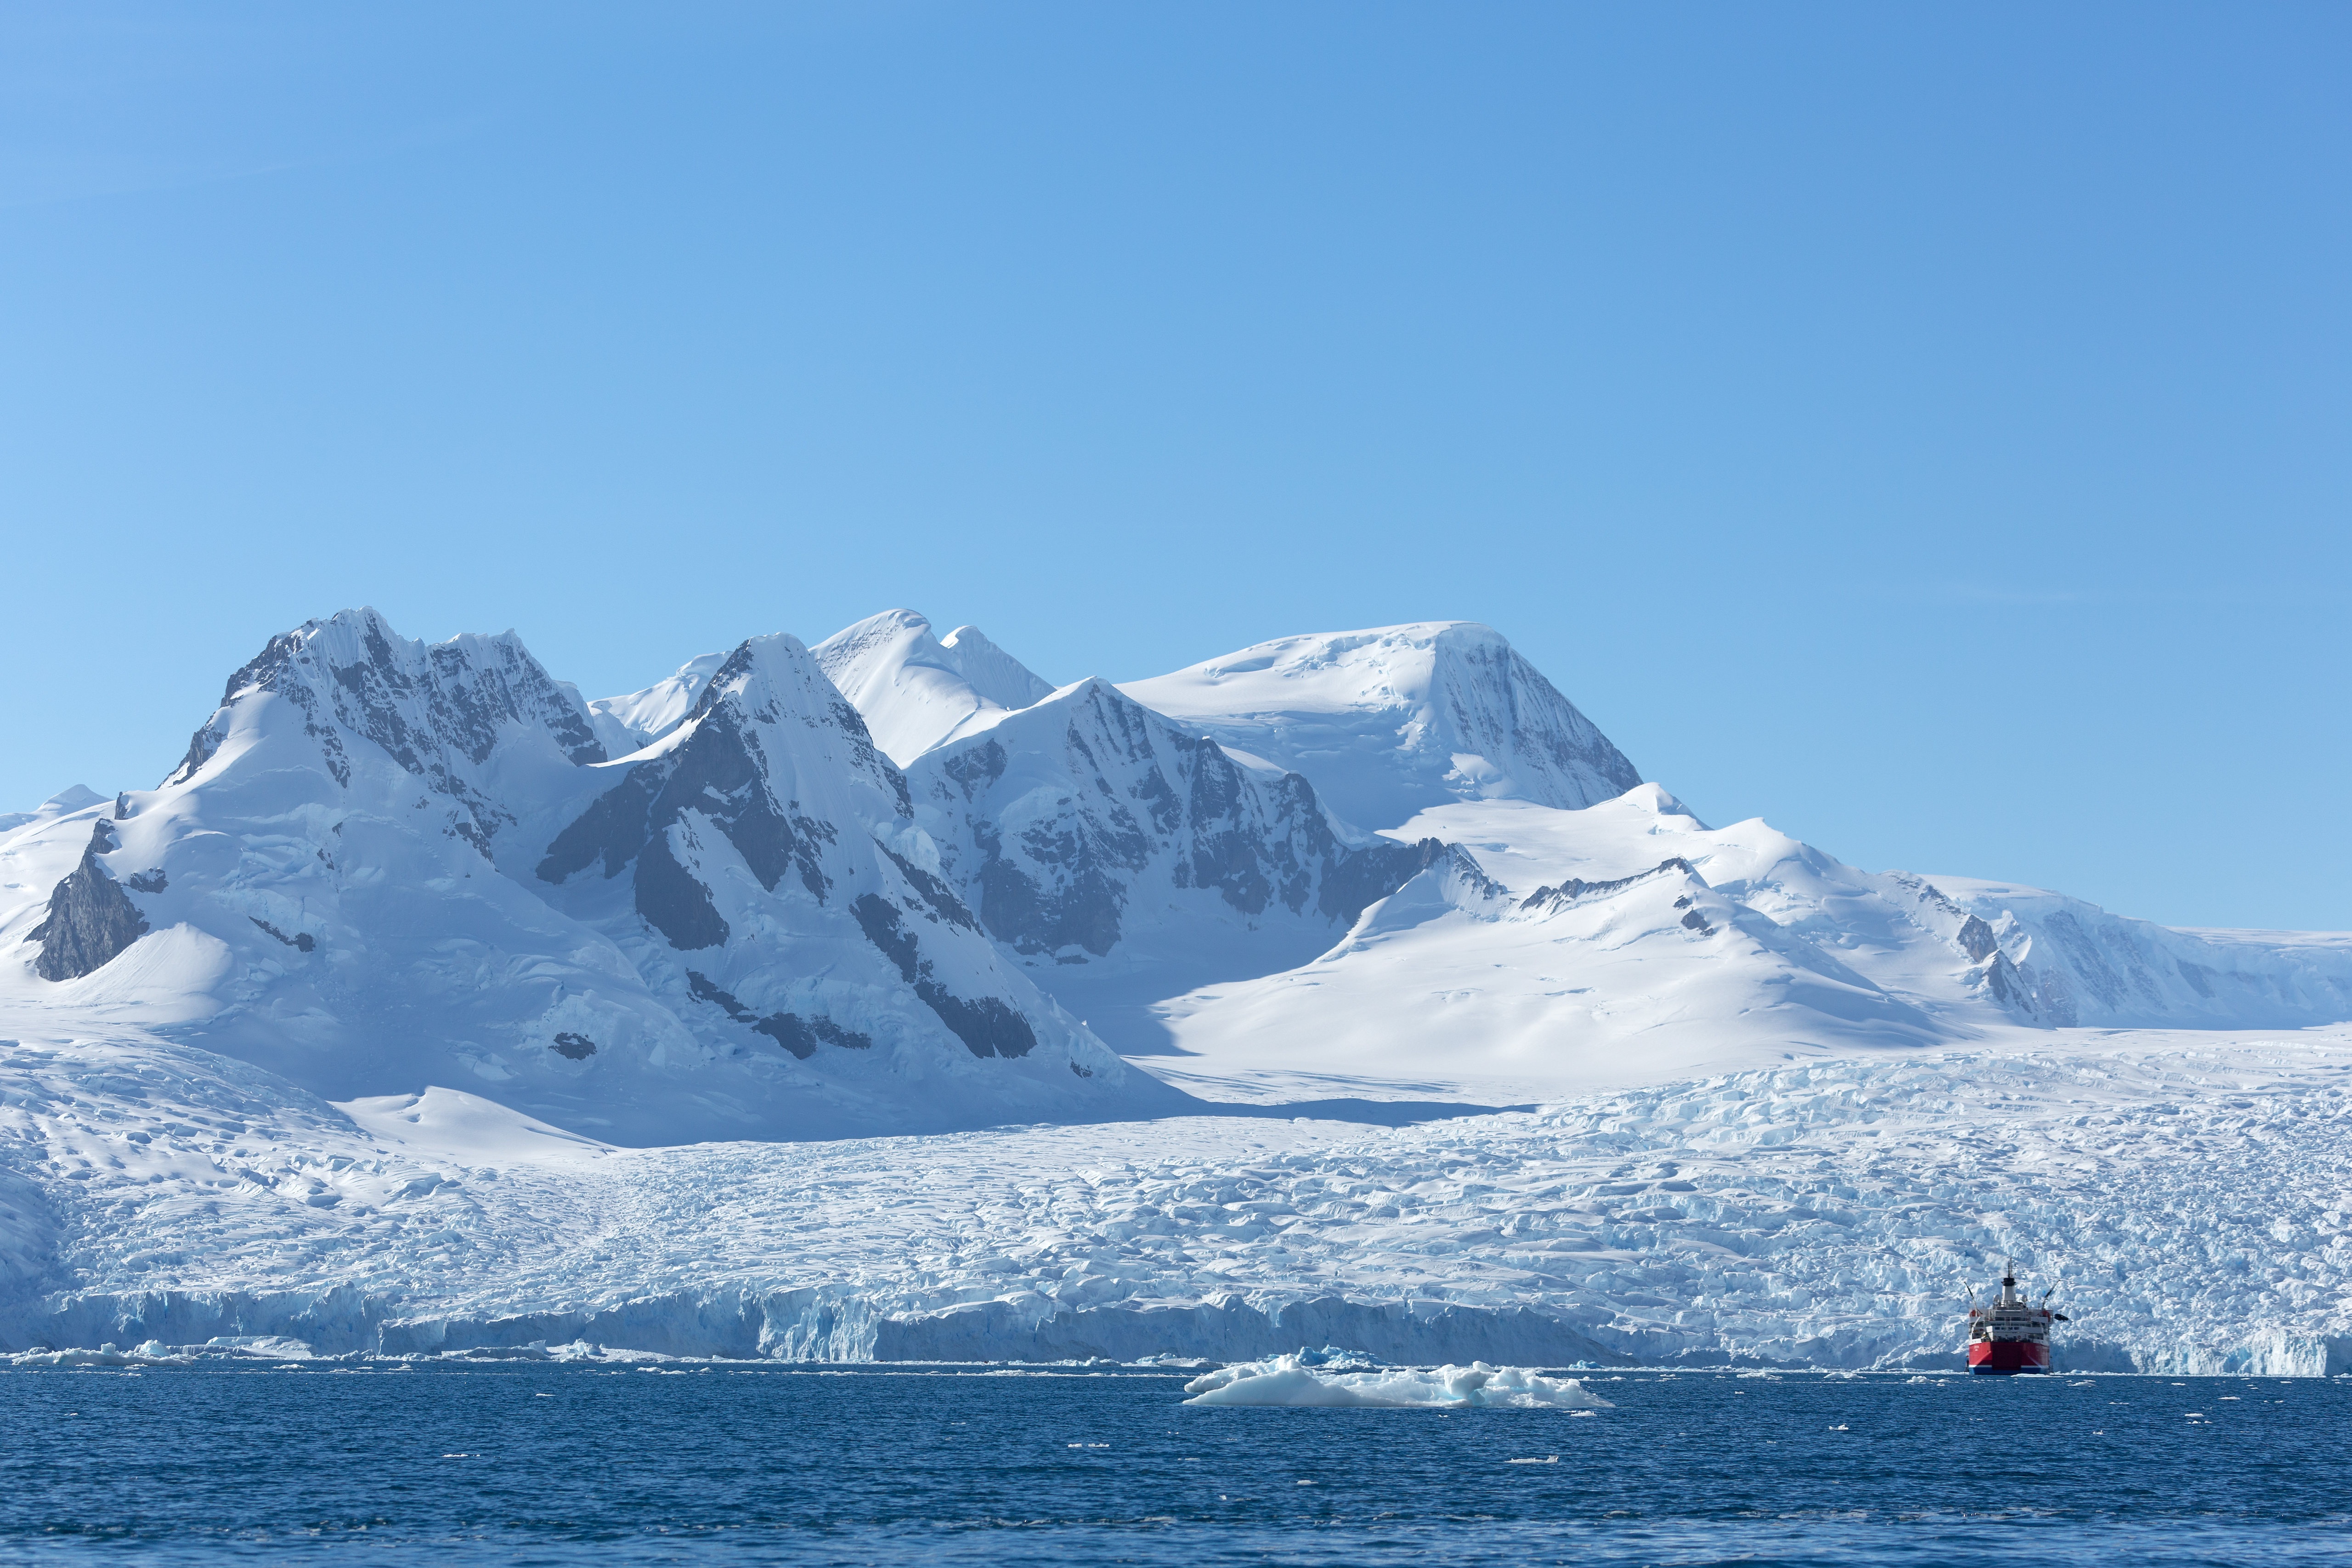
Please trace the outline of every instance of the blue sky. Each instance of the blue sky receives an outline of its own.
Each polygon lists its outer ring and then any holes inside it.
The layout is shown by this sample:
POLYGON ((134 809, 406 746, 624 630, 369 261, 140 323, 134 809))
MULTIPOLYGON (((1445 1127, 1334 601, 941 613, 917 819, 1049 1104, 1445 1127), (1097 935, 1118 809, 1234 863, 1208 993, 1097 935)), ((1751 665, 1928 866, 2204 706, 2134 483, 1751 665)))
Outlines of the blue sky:
POLYGON ((679 5, 4 5, 0 7, 0 658, 11 679, 0 809, 22 809, 64 784, 151 786, 268 636, 344 605, 373 602, 411 637, 511 627, 591 696, 643 686, 692 655, 778 628, 810 638, 892 605, 979 625, 1050 679, 1146 676, 1277 634, 1456 616, 1501 627, 1653 776, 1717 823, 1757 815, 1858 865, 2022 879, 2170 923, 2352 928, 2346 627, 2352 615, 2352 11, 2340 6, 679 5))

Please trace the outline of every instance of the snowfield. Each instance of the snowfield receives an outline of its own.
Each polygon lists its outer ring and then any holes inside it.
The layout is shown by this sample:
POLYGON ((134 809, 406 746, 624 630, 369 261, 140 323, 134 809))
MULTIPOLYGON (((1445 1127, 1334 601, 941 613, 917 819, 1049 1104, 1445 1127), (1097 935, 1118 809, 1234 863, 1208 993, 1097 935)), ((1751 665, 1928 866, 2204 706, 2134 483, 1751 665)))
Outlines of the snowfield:
POLYGON ((2194 1036, 2093 1034, 1718 1076, 1396 1129, 1234 1115, 796 1145, 736 1142, 632 1151, 601 1146, 451 1090, 337 1107, 289 1093, 257 1070, 166 1043, 12 1047, 0 1126, 0 1344, 11 1350, 284 1337, 324 1353, 418 1354, 537 1345, 803 1360, 1264 1357, 1304 1344, 1343 1344, 1396 1363, 1795 1364, 1879 1369, 1956 1367, 1960 1315, 2007 1254, 2059 1293, 2062 1370, 2333 1374, 2352 1370, 2352 1029, 2220 1044, 2194 1036))

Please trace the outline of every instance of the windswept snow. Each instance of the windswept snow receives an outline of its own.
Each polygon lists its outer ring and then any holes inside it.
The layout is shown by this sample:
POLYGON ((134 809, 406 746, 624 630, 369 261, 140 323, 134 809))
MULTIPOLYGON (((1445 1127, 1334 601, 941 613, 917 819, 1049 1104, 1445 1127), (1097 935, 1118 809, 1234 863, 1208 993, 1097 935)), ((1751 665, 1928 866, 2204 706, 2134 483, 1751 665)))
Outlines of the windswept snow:
POLYGON ((943 639, 934 636, 928 618, 904 609, 883 612, 834 634, 811 650, 819 666, 863 716, 878 747, 902 768, 936 746, 1045 698, 1055 689, 971 626, 959 627, 943 639))

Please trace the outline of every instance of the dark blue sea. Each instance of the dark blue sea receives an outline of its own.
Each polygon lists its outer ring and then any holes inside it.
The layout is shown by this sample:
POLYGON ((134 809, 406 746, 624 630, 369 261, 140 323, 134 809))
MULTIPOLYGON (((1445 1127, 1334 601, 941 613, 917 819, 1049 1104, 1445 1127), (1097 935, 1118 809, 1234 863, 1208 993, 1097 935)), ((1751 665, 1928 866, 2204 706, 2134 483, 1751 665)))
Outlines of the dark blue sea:
POLYGON ((923 1371, 598 1370, 530 1366, 499 1370, 26 1372, 0 1374, 0 1562, 143 1563, 274 1557, 394 1563, 1068 1563, 1434 1564, 2352 1563, 2352 1380, 1989 1380, 1633 1374, 1588 1384, 1616 1404, 1598 1414, 1189 1408, 1176 1376, 923 1371))

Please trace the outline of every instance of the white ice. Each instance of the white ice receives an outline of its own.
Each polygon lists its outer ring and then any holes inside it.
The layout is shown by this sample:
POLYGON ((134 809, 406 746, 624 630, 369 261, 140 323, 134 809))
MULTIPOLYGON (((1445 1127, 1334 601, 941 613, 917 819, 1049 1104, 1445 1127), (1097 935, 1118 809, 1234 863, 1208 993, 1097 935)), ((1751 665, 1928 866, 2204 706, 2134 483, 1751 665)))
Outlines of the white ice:
POLYGON ((1572 1098, 1540 1111, 1470 1116, 1394 1130, 1238 1115, 792 1145, 738 1142, 624 1151, 560 1138, 461 1096, 338 1110, 240 1064, 162 1043, 11 1047, 0 1115, 0 1345, 197 1344, 219 1335, 289 1334, 330 1353, 586 1342, 665 1352, 833 1359, 1191 1355, 1253 1360, 1300 1343, 1359 1347, 1393 1363, 1611 1359, 1894 1368, 1951 1366, 1968 1297, 2012 1253, 2071 1316, 2058 1354, 2068 1370, 2352 1372, 2352 1029, 2228 1041, 2190 1034, 2070 1032, 2031 1051, 1924 1051, 1891 1059, 1801 1064, 1572 1098))
POLYGON ((1202 1375, 1186 1384, 1187 1404, 1208 1405, 1395 1408, 1400 1409, 1587 1409, 1609 1407, 1609 1402, 1591 1394, 1578 1379, 1549 1376, 1527 1368, 1474 1363, 1466 1366, 1448 1364, 1433 1370, 1387 1369, 1367 1372, 1331 1372, 1306 1364, 1295 1354, 1232 1365, 1202 1375))

